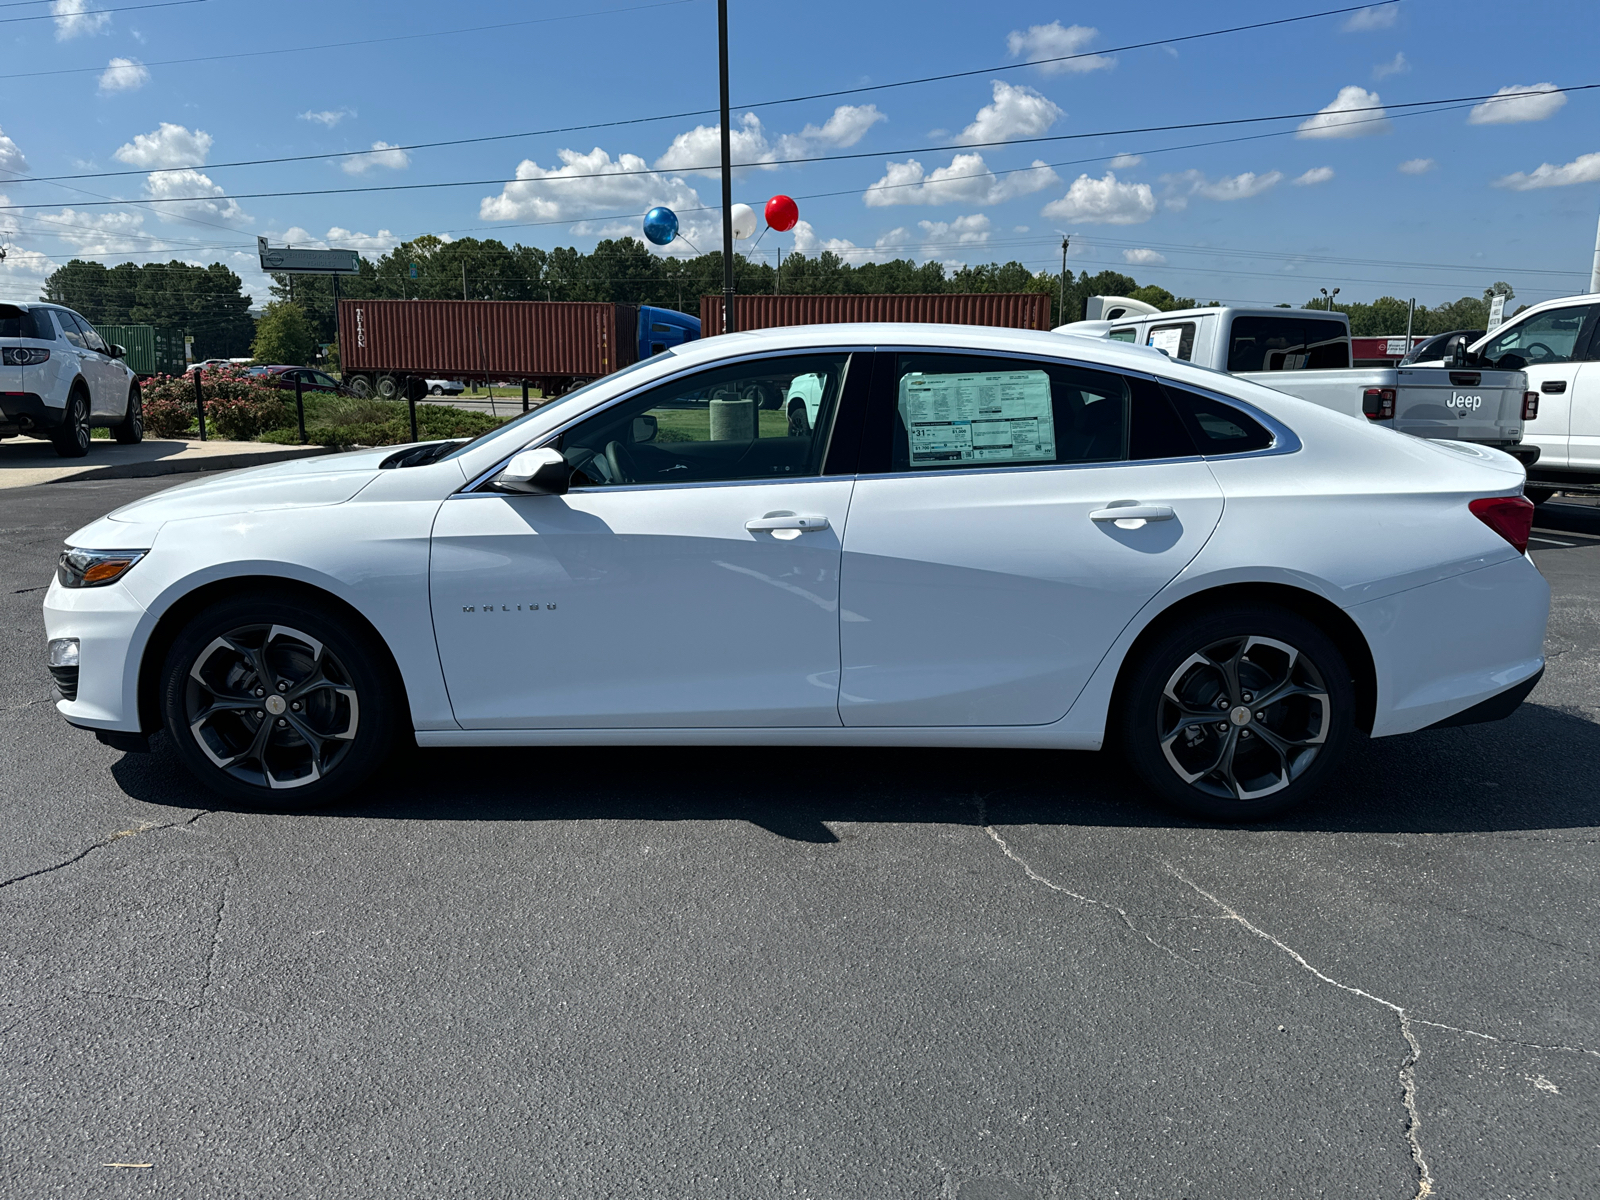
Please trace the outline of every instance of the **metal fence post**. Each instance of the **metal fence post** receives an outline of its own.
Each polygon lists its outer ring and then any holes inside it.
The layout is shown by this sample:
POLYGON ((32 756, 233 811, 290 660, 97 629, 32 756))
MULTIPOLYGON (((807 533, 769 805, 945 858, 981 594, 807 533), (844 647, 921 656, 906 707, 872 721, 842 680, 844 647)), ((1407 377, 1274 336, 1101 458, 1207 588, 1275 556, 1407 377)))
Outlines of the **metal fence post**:
POLYGON ((197 367, 194 372, 194 387, 198 418, 199 438, 203 441, 207 440, 206 423, 204 408, 204 400, 202 378, 204 367, 197 367))
POLYGON ((415 442, 419 440, 418 431, 415 393, 408 379, 407 384, 407 394, 409 410, 411 441, 415 442))
POLYGON ((308 440, 305 422, 305 417, 303 393, 303 375, 297 371, 295 382, 295 390, 299 437, 301 444, 305 444, 308 440))
POLYGON ((522 383, 522 412, 525 414, 530 411, 529 404, 529 385, 525 379, 522 383))

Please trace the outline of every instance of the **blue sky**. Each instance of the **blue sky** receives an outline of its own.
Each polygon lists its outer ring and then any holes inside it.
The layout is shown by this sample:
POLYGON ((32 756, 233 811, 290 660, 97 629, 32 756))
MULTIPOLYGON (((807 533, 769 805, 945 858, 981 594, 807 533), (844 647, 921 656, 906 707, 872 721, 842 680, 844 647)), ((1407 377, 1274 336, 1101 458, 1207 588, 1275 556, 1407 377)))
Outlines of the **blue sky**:
MULTIPOLYGON (((757 208, 778 191, 797 197, 803 224, 788 234, 767 233, 753 253, 835 250, 857 262, 892 257, 1059 267, 1061 232, 1071 234, 1073 270, 1113 267, 1199 299, 1297 303, 1336 285, 1342 301, 1394 294, 1436 304, 1507 279, 1526 302, 1585 290, 1600 207, 1600 91, 1529 95, 1474 110, 1321 119, 975 148, 974 143, 1431 99, 1600 82, 1594 3, 1548 0, 1540 5, 1414 0, 1341 17, 996 73, 989 68, 1337 7, 1335 0, 1101 6, 998 3, 756 5, 733 0, 730 17, 736 161, 858 154, 857 159, 744 169, 734 197, 757 208), (748 107, 758 101, 984 67, 969 78, 791 104, 748 107), (1257 134, 1276 135, 1209 147, 1194 144, 1257 134)), ((0 8, 13 47, 0 86, 1 299, 34 299, 44 274, 66 259, 226 261, 264 301, 254 237, 375 251, 424 232, 580 247, 639 229, 639 214, 656 202, 679 208, 688 240, 708 250, 718 245, 719 191, 713 174, 675 170, 716 161, 716 117, 690 117, 470 145, 248 167, 216 165, 242 159, 343 152, 696 111, 717 105, 714 0, 596 0, 534 5, 475 0, 449 4, 220 0, 108 13, 131 0, 46 0, 0 8), (519 178, 521 183, 231 200, 252 193, 519 178), (60 182, 17 182, 32 175, 135 172, 60 182), (138 204, 155 196, 200 197, 177 205, 138 204)))

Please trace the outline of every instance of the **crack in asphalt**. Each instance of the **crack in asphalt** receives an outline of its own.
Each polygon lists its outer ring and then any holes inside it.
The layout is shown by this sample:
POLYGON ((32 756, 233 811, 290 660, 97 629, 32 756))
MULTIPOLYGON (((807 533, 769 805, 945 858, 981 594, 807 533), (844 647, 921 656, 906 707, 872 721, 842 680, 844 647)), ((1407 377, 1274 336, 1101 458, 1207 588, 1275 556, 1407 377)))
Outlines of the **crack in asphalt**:
POLYGON ((200 810, 187 820, 153 825, 144 825, 139 828, 116 831, 101 841, 93 843, 75 855, 58 863, 0 881, 0 891, 21 882, 59 871, 80 862, 96 851, 104 849, 122 839, 169 829, 189 826, 214 810, 200 810))
POLYGON ((221 939, 222 927, 233 882, 233 873, 231 870, 224 881, 223 888, 217 906, 210 944, 206 956, 204 978, 198 1005, 202 1006, 208 1002, 212 986, 214 965, 221 939))

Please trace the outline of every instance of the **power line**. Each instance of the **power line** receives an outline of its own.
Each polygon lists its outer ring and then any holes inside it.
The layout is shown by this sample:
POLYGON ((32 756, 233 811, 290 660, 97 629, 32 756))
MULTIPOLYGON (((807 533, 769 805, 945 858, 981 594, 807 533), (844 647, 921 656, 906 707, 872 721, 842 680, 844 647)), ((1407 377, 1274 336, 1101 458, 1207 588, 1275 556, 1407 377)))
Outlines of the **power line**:
MULTIPOLYGON (((1497 99, 1498 92, 1394 104, 1358 106, 1327 114, 1318 110, 1194 122, 1188 122, 968 143, 958 146, 941 145, 836 154, 802 156, 731 164, 737 169, 845 161, 961 150, 987 149, 1149 133, 1232 126, 1309 118, 1324 115, 1343 117, 1364 112, 1386 114, 1373 120, 1387 119, 1385 115, 1399 109, 1427 110, 1497 99)), ((498 186, 515 183, 538 185, 599 178, 611 179, 644 175, 678 175, 718 170, 716 163, 684 167, 634 169, 544 176, 538 179, 501 178, 262 192, 86 202, 83 207, 133 204, 169 204, 236 200, 428 190, 456 187, 498 186)), ((1600 88, 1600 82, 1544 90, 1550 93, 1581 92, 1600 88)), ((52 207, 48 204, 12 204, 0 206, 0 211, 17 211, 52 207)), ((1360 124, 1356 120, 1339 124, 1360 124)))
MULTIPOLYGON (((105 14, 206 3, 211 0, 159 0, 159 2, 106 9, 85 9, 77 12, 49 13, 9 18, 0 18, 0 23, 15 23, 76 17, 90 18, 105 14)), ((95 68, 100 71, 105 68, 95 68)))
MULTIPOLYGON (((895 88, 1102 56, 1109 54, 1215 37, 1240 32, 1317 19, 1382 5, 1361 5, 1106 48, 1102 51, 1080 53, 979 69, 803 95, 734 106, 743 109, 763 108, 895 88)), ((336 159, 350 159, 377 154, 488 143, 578 132, 585 132, 717 114, 718 109, 703 109, 511 133, 403 144, 374 149, 322 153, 162 168, 167 171, 220 169, 336 159)), ((144 169, 19 178, 15 182, 32 182, 121 177, 146 174, 144 169)), ((169 60, 173 62, 206 61, 210 60, 169 60)), ((671 0, 675 3, 686 3, 692 0, 671 0)), ((1400 0, 1382 0, 1386 5, 1400 0)), ((342 46, 360 43, 338 43, 342 46)))

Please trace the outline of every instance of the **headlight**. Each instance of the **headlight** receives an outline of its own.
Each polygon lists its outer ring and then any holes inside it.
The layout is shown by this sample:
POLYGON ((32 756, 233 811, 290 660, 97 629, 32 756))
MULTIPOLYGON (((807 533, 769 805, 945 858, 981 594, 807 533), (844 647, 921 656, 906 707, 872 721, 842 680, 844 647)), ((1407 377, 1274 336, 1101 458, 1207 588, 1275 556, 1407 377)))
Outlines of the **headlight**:
POLYGON ((119 579, 146 554, 147 550, 97 550, 69 547, 59 558, 57 570, 58 581, 65 588, 80 588, 104 586, 119 579))

